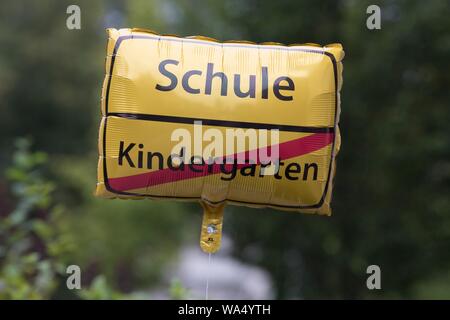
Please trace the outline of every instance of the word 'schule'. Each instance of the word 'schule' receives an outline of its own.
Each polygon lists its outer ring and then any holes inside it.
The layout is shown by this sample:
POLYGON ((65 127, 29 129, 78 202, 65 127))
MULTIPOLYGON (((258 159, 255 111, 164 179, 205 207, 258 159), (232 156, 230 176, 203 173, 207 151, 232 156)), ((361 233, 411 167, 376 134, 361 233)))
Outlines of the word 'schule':
MULTIPOLYGON (((212 92, 213 80, 216 79, 220 80, 220 96, 227 96, 228 92, 228 84, 231 79, 223 72, 214 72, 214 63, 207 63, 206 76, 203 94, 211 96, 212 92)), ((180 61, 168 59, 161 62, 158 67, 159 72, 171 82, 167 85, 157 84, 155 88, 161 91, 172 91, 177 87, 178 81, 177 75, 168 70, 167 66, 170 65, 178 66, 180 61)), ((283 101, 289 101, 293 100, 293 96, 281 93, 284 91, 292 91, 296 89, 293 80, 289 77, 285 76, 281 76, 275 79, 272 88, 273 93, 276 98, 283 101)), ((256 75, 249 75, 249 87, 246 91, 241 88, 241 74, 233 74, 233 81, 234 94, 240 98, 255 98, 257 89, 256 79, 256 75)), ((194 94, 199 94, 203 91, 199 88, 192 88, 188 81, 195 76, 203 77, 203 72, 200 70, 189 70, 182 77, 182 87, 187 93, 194 94)), ((257 95, 263 99, 269 99, 269 85, 268 68, 264 66, 261 69, 261 74, 260 89, 257 95)))

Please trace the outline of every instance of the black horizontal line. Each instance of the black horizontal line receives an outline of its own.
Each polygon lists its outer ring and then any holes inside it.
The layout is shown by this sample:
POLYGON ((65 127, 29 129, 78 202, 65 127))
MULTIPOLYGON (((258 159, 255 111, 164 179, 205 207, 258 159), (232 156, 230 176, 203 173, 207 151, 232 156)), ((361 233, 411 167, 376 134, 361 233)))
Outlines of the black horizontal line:
POLYGON ((334 127, 319 127, 299 126, 275 124, 234 121, 196 118, 172 116, 148 114, 130 113, 108 113, 107 116, 114 116, 122 118, 151 121, 168 122, 175 123, 194 124, 194 121, 201 121, 203 125, 227 127, 248 128, 261 129, 265 129, 269 130, 273 129, 277 129, 281 131, 315 133, 334 133, 334 127))

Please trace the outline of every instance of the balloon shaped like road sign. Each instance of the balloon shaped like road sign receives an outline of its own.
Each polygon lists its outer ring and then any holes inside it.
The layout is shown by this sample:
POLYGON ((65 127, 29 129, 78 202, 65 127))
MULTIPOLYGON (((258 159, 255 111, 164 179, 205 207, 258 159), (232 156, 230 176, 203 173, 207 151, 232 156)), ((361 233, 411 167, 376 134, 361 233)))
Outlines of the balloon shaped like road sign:
POLYGON ((205 252, 216 252, 220 246, 224 205, 229 204, 256 207, 270 207, 282 210, 329 215, 336 156, 340 147, 339 122, 343 50, 341 44, 332 44, 322 47, 314 44, 284 45, 273 43, 256 44, 242 41, 219 42, 213 39, 199 36, 186 38, 159 35, 148 30, 134 29, 108 29, 106 74, 102 91, 102 117, 99 133, 99 152, 97 196, 108 198, 142 198, 199 201, 204 210, 200 244, 205 252))

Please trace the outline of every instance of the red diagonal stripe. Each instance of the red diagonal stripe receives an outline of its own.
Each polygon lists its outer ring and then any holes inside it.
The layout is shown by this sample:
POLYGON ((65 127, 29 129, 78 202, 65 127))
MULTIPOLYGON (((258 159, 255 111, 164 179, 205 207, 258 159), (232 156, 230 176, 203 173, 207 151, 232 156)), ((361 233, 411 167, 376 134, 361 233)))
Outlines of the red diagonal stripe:
MULTIPOLYGON (((195 169, 202 172, 193 172, 189 166, 185 164, 184 170, 173 170, 169 168, 135 175, 108 179, 109 184, 114 190, 123 191, 141 188, 193 178, 205 176, 212 174, 217 174, 221 172, 220 164, 213 164, 208 171, 208 165, 195 165, 195 169)), ((279 150, 279 156, 280 160, 284 160, 296 157, 310 153, 320 149, 328 145, 333 141, 334 133, 316 133, 311 135, 278 144, 279 150)), ((270 153, 271 146, 253 150, 259 153, 259 151, 270 153)), ((224 168, 227 172, 231 172, 233 165, 232 163, 224 164, 224 168)), ((236 159, 240 154, 234 154, 226 157, 236 159)), ((249 159, 250 152, 248 150, 245 154, 245 159, 249 159)), ((237 167, 239 169, 249 164, 238 164, 237 167)), ((261 164, 258 158, 257 164, 261 164)))

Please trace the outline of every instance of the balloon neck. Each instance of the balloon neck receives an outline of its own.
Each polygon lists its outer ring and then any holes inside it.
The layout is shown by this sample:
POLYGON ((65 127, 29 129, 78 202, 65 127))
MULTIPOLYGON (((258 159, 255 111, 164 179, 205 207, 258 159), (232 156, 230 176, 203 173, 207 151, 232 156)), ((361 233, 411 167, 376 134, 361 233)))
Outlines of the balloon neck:
POLYGON ((223 214, 225 203, 219 204, 221 205, 214 206, 203 201, 200 201, 203 208, 203 217, 202 222, 200 242, 200 246, 203 251, 207 253, 215 253, 220 249, 222 236, 223 214))

